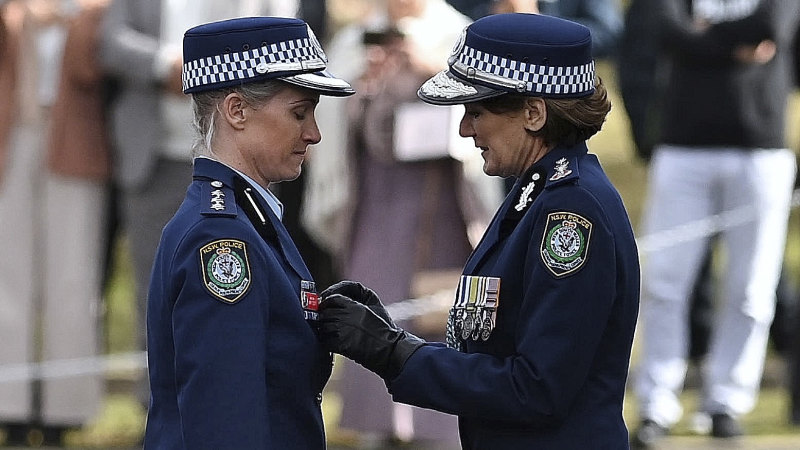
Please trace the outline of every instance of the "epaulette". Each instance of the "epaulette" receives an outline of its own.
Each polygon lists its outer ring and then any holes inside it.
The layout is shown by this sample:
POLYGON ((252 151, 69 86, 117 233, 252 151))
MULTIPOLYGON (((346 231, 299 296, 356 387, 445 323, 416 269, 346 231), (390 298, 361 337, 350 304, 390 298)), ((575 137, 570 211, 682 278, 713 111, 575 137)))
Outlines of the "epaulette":
POLYGON ((233 189, 225 185, 220 181, 215 180, 211 181, 203 181, 201 185, 201 214, 208 216, 217 216, 234 217, 238 215, 238 210, 233 189))
POLYGON ((561 185, 573 182, 579 178, 578 161, 577 157, 573 156, 564 157, 557 160, 553 169, 549 173, 550 176, 547 178, 545 188, 548 189, 561 185))

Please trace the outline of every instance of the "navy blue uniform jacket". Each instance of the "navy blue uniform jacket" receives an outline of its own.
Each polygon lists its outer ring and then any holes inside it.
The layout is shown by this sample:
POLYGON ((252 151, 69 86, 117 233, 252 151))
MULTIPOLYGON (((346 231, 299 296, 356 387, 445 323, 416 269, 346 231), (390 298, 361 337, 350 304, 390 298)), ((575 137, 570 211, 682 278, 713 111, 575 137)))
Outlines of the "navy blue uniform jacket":
POLYGON ((621 198, 604 173, 597 159, 582 143, 573 148, 554 148, 520 177, 464 268, 464 274, 501 278, 496 327, 487 341, 466 340, 464 353, 440 344, 424 345, 411 356, 399 376, 387 383, 394 400, 458 415, 463 449, 558 449, 628 449, 628 436, 621 412, 639 299, 639 262, 633 233, 621 198), (575 246, 572 253, 559 251, 557 236, 565 237, 563 226, 578 227, 585 247, 575 246), (558 254, 570 256, 560 261, 558 254))
POLYGON ((194 179, 179 210, 164 229, 152 273, 147 312, 149 370, 152 395, 146 430, 145 448, 178 450, 223 449, 325 449, 320 394, 331 372, 331 355, 322 349, 300 303, 301 282, 312 278, 284 227, 258 193, 230 168, 208 158, 195 159, 194 179))

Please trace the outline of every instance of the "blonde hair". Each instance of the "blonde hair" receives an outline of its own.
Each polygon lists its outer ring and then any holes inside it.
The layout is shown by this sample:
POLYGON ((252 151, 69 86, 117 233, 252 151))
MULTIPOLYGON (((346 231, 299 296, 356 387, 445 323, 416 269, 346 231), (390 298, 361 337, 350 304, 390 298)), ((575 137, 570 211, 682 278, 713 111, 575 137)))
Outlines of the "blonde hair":
POLYGON ((252 107, 259 107, 268 101, 288 85, 280 80, 265 80, 267 81, 248 83, 234 87, 200 92, 192 94, 193 127, 197 136, 192 149, 194 156, 213 156, 213 149, 212 144, 214 139, 216 124, 220 106, 226 97, 231 93, 235 92, 241 95, 245 102, 252 107))

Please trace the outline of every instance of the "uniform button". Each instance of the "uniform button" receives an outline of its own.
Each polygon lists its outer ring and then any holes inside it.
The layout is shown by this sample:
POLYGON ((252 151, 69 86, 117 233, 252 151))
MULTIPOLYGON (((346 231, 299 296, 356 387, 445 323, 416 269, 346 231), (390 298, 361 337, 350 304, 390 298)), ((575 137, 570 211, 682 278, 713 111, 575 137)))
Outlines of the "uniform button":
POLYGON ((323 397, 321 393, 318 393, 316 396, 316 400, 318 404, 321 404, 323 399, 323 397))

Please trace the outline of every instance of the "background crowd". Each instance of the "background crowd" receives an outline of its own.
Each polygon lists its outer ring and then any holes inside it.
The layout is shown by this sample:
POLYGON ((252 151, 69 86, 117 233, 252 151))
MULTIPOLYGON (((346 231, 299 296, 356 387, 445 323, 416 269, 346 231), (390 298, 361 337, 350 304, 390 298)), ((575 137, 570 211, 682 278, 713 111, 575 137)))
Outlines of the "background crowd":
MULTIPOLYGON (((631 183, 624 176, 648 168, 648 184, 619 189, 649 196, 624 199, 645 211, 639 235, 655 233, 741 206, 755 217, 668 248, 655 257, 643 251, 642 341, 629 375, 640 410, 628 428, 665 434, 683 413, 676 400, 691 361, 702 365, 706 406, 701 412, 741 417, 754 407, 767 353, 786 361, 787 422, 800 426, 800 328, 796 266, 783 263, 785 242, 797 240, 789 219, 798 143, 791 140, 800 124, 787 122, 787 98, 797 92, 800 60, 797 2, 773 0, 696 0, 692 2, 652 0, 237 0, 0 0, 0 233, 0 367, 99 356, 108 352, 106 295, 119 259, 130 260, 135 349, 144 350, 144 299, 160 231, 182 199, 191 176, 191 105, 180 89, 182 31, 200 23, 245 15, 296 16, 308 21, 328 53, 331 72, 351 82, 358 93, 344 102, 322 100, 316 112, 324 140, 315 146, 300 178, 273 189, 286 207, 284 220, 320 287, 344 277, 365 282, 388 304, 424 296, 437 303, 401 324, 420 336, 442 340, 447 311, 460 270, 508 188, 501 180, 483 176, 479 154, 453 134, 450 108, 427 108, 415 98, 420 83, 442 69, 454 41, 470 21, 497 12, 537 12, 566 18, 589 26, 602 75, 611 77, 617 120, 627 120, 612 152, 633 154, 616 183, 631 183)), ((363 447, 412 443, 433 448, 458 448, 455 417, 391 402, 382 381, 352 362, 342 360, 328 389, 338 395, 334 426, 363 447)), ((96 420, 109 390, 104 372, 63 377, 0 380, 0 442, 24 444, 57 443, 96 420)), ((150 395, 143 370, 128 394, 145 409, 150 395)), ((720 426, 701 413, 697 423, 717 436, 720 426)), ((635 222, 639 209, 627 205, 635 222)))

